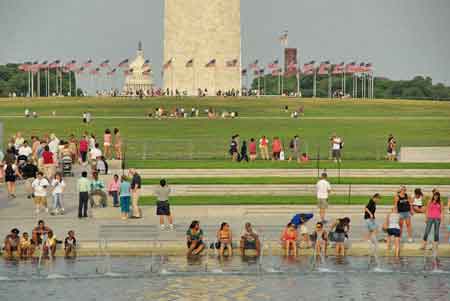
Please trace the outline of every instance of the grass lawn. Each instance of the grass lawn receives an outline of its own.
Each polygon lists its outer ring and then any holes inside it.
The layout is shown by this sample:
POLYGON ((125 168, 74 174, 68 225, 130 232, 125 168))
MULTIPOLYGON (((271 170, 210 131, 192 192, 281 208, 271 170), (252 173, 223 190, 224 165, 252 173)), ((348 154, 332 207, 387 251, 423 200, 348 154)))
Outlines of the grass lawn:
MULTIPOLYGON (((198 160, 189 163, 200 168, 220 165, 225 166, 233 163, 224 161, 227 155, 231 135, 240 133, 241 140, 247 140, 265 135, 269 137, 279 136, 286 149, 293 135, 299 134, 301 141, 301 151, 306 152, 312 157, 329 158, 329 137, 335 131, 344 138, 345 143, 343 151, 344 161, 343 168, 368 168, 358 162, 351 166, 353 160, 382 160, 386 151, 386 140, 389 133, 394 133, 400 146, 450 146, 449 136, 450 130, 450 102, 375 100, 341 100, 311 99, 306 100, 275 97, 265 98, 154 98, 141 101, 116 98, 58 98, 31 100, 0 100, 0 122, 4 122, 5 139, 20 130, 26 137, 53 132, 62 137, 72 134, 79 136, 85 131, 96 134, 101 142, 104 129, 117 127, 121 129, 126 146, 126 154, 131 166, 143 166, 172 165, 168 168, 183 166, 182 162, 173 163, 169 160, 188 160, 195 159, 204 160, 204 167, 198 160), (189 111, 192 105, 202 110, 211 107, 218 111, 238 111, 241 116, 247 118, 210 120, 204 119, 182 119, 148 120, 141 117, 162 105, 167 109, 183 107, 189 111), (305 109, 305 116, 325 119, 290 119, 282 109, 287 104, 291 111, 302 105, 305 109), (22 116, 25 108, 35 111, 46 118, 31 119, 7 117, 14 115, 22 116), (93 123, 87 126, 81 123, 81 115, 83 111, 90 111, 94 118, 93 123), (57 118, 48 117, 52 111, 56 111, 57 118), (121 116, 131 117, 126 119, 112 119, 121 116), (95 116, 104 118, 95 120, 95 116)), ((284 163, 266 163, 257 165, 288 166, 284 163)), ((367 164, 374 166, 381 164, 398 164, 377 162, 367 164)), ((310 168, 316 168, 313 162, 310 168)), ((323 168, 330 168, 324 163, 323 168)))
MULTIPOLYGON (((241 196, 188 196, 170 197, 170 205, 316 205, 318 200, 313 196, 247 196, 243 195, 241 196)), ((330 205, 365 205, 368 201, 370 197, 368 196, 352 196, 350 199, 345 196, 330 196, 330 205)), ((155 205, 155 197, 140 197, 140 205, 155 205)), ((392 196, 383 197, 378 204, 383 205, 389 205, 393 203, 392 196)))
MULTIPOLYGON (((212 185, 221 184, 225 185, 238 184, 246 185, 247 184, 315 184, 318 178, 276 177, 269 177, 247 178, 237 177, 239 178, 225 178, 215 177, 213 178, 172 178, 167 181, 172 185, 178 184, 193 185, 212 185)), ((335 184, 361 184, 382 185, 386 185, 390 184, 394 185, 398 184, 413 185, 450 185, 450 178, 363 178, 343 177, 339 179, 337 178, 329 178, 330 183, 335 184)), ((160 181, 157 179, 143 179, 143 185, 157 185, 160 181)))
MULTIPOLYGON (((320 170, 327 169, 338 169, 339 165, 329 160, 323 161, 321 160, 318 165, 316 159, 306 164, 298 164, 293 162, 283 161, 259 161, 252 163, 238 163, 227 160, 127 160, 126 166, 142 169, 316 169, 319 167, 320 170)), ((404 163, 380 160, 350 160, 343 162, 340 166, 341 169, 450 169, 450 163, 404 163)))

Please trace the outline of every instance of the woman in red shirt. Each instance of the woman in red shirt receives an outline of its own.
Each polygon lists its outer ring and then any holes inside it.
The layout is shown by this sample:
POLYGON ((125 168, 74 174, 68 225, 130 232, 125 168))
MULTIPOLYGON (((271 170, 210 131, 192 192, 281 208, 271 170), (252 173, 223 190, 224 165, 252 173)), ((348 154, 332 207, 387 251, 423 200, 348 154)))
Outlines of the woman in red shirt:
POLYGON ((83 136, 79 142, 79 149, 81 161, 81 163, 86 163, 87 161, 87 152, 88 154, 89 143, 86 137, 87 136, 83 136))
POLYGON ((254 138, 252 138, 250 139, 249 148, 250 160, 253 161, 255 161, 257 157, 257 146, 254 138))
POLYGON ((47 144, 44 148, 44 152, 42 154, 43 163, 44 173, 47 178, 50 179, 53 177, 55 170, 55 165, 53 153, 49 150, 49 146, 47 144))
POLYGON ((279 160, 280 158, 280 154, 282 150, 282 147, 280 139, 278 137, 274 137, 273 139, 272 146, 272 150, 273 160, 279 160))

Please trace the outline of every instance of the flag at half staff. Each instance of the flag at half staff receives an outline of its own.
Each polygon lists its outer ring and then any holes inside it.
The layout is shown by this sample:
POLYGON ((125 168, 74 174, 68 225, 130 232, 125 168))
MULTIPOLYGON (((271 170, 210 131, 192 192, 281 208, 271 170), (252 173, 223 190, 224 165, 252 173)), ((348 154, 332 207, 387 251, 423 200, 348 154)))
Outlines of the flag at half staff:
POLYGON ((315 61, 313 60, 309 62, 304 64, 303 66, 302 73, 306 75, 310 74, 314 74, 313 73, 315 69, 315 61))
POLYGON ((76 70, 76 73, 79 74, 83 73, 85 69, 85 67, 81 66, 80 68, 76 70))
POLYGON ((85 61, 87 62, 84 62, 82 66, 85 68, 88 68, 92 66, 93 62, 90 58, 89 60, 85 61))
POLYGON ((342 74, 344 71, 345 64, 346 63, 342 62, 339 64, 334 65, 334 67, 332 73, 334 75, 342 74))
POLYGON ((92 69, 90 72, 91 75, 98 75, 100 72, 100 68, 98 67, 99 68, 92 69))
POLYGON ((49 63, 49 68, 52 69, 58 68, 60 65, 60 60, 57 60, 53 61, 50 65, 49 63))
POLYGON ((348 63, 345 67, 345 73, 349 73, 350 74, 358 72, 358 68, 359 68, 356 63, 357 62, 350 62, 352 63, 348 63))
POLYGON ((76 66, 76 60, 72 60, 68 62, 67 62, 64 67, 65 67, 65 68, 70 70, 75 68, 76 66))
POLYGON ((247 69, 242 69, 241 74, 243 76, 247 76, 247 69))
POLYGON ((321 63, 319 67, 318 74, 321 75, 327 75, 329 72, 330 66, 331 68, 330 61, 325 61, 321 63))
POLYGON ((276 59, 274 61, 268 64, 268 68, 271 69, 277 69, 279 66, 279 61, 280 60, 276 59))
POLYGON ((26 72, 30 71, 31 62, 26 62, 18 66, 18 69, 22 71, 26 72))
POLYGON ((174 58, 170 58, 163 66, 163 69, 167 69, 172 66, 172 64, 174 60, 174 58))
POLYGON ((231 60, 226 62, 226 67, 236 67, 238 62, 238 60, 236 59, 231 60))
POLYGON ((108 76, 111 76, 115 74, 116 70, 116 68, 113 69, 108 72, 107 73, 108 76))
POLYGON ((255 60, 254 62, 249 65, 249 68, 252 69, 257 69, 258 67, 259 60, 255 60))
POLYGON ((148 68, 150 65, 150 61, 148 58, 146 61, 145 59, 143 66, 142 64, 142 68, 148 68))
POLYGON ((207 68, 216 67, 216 59, 212 59, 204 66, 207 68))
POLYGON ((128 58, 123 60, 118 64, 119 69, 120 68, 128 67, 129 60, 128 58))
POLYGON ((100 67, 104 68, 105 67, 109 66, 109 62, 111 61, 107 59, 105 60, 100 63, 100 67))
POLYGON ((194 61, 194 59, 189 59, 191 60, 187 61, 185 66, 186 68, 190 68, 193 67, 194 61))

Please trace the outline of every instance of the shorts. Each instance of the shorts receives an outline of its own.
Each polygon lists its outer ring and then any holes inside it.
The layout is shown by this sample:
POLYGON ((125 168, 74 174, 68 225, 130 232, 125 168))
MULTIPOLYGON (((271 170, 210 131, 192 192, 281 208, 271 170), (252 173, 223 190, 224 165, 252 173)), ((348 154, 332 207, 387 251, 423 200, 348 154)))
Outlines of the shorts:
POLYGON ((318 208, 323 209, 329 208, 328 207, 328 199, 323 198, 319 198, 318 201, 318 208))
POLYGON ((450 224, 448 226, 447 224, 447 229, 450 233, 450 224))
POLYGON ((400 219, 408 219, 412 216, 411 215, 410 211, 406 211, 408 212, 398 212, 400 217, 400 219))
POLYGON ((303 235, 308 234, 308 230, 306 226, 305 225, 301 225, 299 231, 300 229, 300 234, 303 235))
POLYGON ((104 146, 104 147, 108 147, 111 146, 111 143, 106 143, 105 141, 104 146))
POLYGON ((120 196, 120 201, 121 213, 126 214, 130 213, 130 196, 120 196))
POLYGON ((47 197, 39 196, 34 196, 34 202, 36 206, 42 205, 41 206, 47 207, 47 197))
MULTIPOLYGON (((197 242, 197 247, 198 247, 205 244, 204 243, 204 242, 201 240, 197 242)), ((192 243, 192 241, 187 241, 187 246, 189 249, 192 243)))
POLYGON ((170 216, 170 206, 168 201, 158 201, 157 204, 157 210, 156 214, 160 216, 170 216))
POLYGON ((371 232, 376 231, 378 227, 375 221, 376 220, 371 219, 367 219, 365 220, 368 231, 371 232))
POLYGON ((341 151, 339 150, 332 150, 332 157, 338 159, 342 158, 341 157, 341 151))
POLYGON ((394 228, 389 228, 388 227, 387 232, 389 236, 400 237, 400 229, 394 228))
POLYGON ((244 243, 244 249, 256 249, 256 240, 245 240, 244 243))
POLYGON ((15 182, 16 180, 16 176, 14 175, 8 175, 6 176, 5 177, 5 182, 15 182))
POLYGON ((345 233, 340 233, 334 232, 333 237, 335 242, 338 243, 343 243, 345 240, 345 233))

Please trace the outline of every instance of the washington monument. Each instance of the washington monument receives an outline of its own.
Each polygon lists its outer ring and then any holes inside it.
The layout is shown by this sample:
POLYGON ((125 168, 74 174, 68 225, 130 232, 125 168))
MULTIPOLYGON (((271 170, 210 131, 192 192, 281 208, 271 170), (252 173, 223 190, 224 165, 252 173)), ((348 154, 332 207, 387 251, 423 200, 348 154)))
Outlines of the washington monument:
POLYGON ((241 39, 240 16, 240 0, 165 0, 165 11, 164 60, 164 90, 168 89, 174 93, 176 89, 181 93, 185 92, 189 95, 198 95, 198 89, 207 90, 207 95, 216 95, 217 91, 241 90, 241 39))

